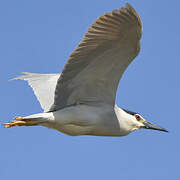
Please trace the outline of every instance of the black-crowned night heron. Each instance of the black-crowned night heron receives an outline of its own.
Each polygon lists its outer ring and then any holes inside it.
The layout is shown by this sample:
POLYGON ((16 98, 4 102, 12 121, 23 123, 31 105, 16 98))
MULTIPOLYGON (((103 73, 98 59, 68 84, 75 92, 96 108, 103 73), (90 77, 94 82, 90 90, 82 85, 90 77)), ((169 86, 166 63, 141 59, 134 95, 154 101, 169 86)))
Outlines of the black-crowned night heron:
POLYGON ((119 108, 115 103, 116 92, 118 85, 120 79, 125 70, 132 61, 138 54, 140 49, 140 42, 142 31, 142 24, 140 18, 134 9, 128 4, 126 4, 126 8, 123 7, 101 16, 94 22, 88 30, 83 39, 70 56, 61 74, 44 74, 24 73, 24 75, 14 79, 20 79, 27 80, 29 84, 33 89, 44 111, 43 113, 35 114, 24 117, 18 117, 9 123, 5 123, 5 127, 20 126, 28 126, 41 125, 46 127, 55 129, 66 134, 75 136, 78 135, 115 136, 124 136, 135 130, 144 128, 158 130, 167 132, 167 130, 146 121, 140 114, 119 108))

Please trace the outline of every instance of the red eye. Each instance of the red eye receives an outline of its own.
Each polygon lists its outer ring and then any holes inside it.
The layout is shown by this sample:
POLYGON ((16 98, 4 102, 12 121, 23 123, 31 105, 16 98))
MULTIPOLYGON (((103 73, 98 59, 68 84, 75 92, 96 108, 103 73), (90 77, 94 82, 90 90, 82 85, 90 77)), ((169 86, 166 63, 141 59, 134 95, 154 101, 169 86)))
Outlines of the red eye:
POLYGON ((142 118, 138 115, 135 115, 137 121, 138 119, 138 121, 142 118))

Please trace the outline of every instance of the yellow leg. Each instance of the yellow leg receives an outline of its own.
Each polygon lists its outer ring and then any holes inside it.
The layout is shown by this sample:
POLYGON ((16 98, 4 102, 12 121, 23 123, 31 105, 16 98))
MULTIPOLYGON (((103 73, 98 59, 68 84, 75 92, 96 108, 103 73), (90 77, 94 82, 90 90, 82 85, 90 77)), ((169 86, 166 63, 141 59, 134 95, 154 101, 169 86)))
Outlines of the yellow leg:
POLYGON ((26 124, 26 122, 22 120, 24 119, 21 117, 16 117, 15 120, 10 121, 12 122, 6 123, 5 122, 4 127, 9 128, 9 127, 18 126, 22 126, 26 124))
POLYGON ((36 125, 39 123, 36 121, 27 119, 23 119, 23 117, 16 117, 15 120, 10 121, 12 122, 6 123, 5 122, 4 127, 9 128, 15 126, 29 126, 36 125))

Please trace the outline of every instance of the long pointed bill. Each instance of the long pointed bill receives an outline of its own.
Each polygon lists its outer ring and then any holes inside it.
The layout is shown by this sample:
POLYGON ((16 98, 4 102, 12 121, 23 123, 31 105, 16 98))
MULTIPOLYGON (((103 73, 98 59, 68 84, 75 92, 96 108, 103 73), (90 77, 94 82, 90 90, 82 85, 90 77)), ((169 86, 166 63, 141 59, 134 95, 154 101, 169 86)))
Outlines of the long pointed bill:
POLYGON ((157 130, 161 131, 168 132, 167 130, 158 126, 154 124, 150 124, 152 123, 145 121, 147 122, 142 123, 146 126, 144 128, 148 129, 157 130))

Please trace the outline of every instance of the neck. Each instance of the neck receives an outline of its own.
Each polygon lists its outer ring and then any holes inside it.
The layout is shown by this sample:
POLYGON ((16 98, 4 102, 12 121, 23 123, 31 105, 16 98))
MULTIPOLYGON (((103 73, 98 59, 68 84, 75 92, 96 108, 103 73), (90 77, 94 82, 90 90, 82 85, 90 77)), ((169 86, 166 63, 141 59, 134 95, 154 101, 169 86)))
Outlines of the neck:
POLYGON ((121 131, 122 131, 127 134, 128 134, 133 131, 137 129, 139 129, 135 127, 139 127, 135 125, 137 124, 137 122, 134 116, 128 113, 126 113, 128 112, 120 108, 116 105, 115 107, 115 111, 117 118, 119 122, 121 131))

